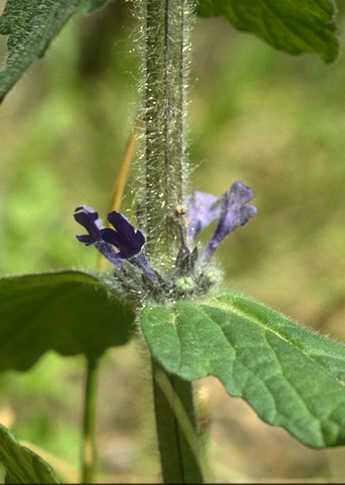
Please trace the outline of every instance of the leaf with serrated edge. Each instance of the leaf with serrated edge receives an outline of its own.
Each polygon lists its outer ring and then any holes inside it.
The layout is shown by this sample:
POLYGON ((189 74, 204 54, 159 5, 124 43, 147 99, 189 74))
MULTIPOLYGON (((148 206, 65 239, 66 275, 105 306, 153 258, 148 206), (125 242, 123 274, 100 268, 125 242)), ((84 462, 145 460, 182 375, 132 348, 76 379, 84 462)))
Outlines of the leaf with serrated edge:
POLYGON ((60 483, 50 465, 38 455, 28 448, 21 445, 5 427, 0 424, 0 462, 5 467, 6 473, 6 483, 17 484, 47 484, 60 483))
POLYGON ((290 320, 279 313, 251 299, 232 292, 224 292, 218 296, 200 302, 182 301, 170 306, 147 306, 141 314, 140 325, 147 343, 154 357, 168 371, 190 381, 212 375, 218 378, 232 396, 244 398, 254 409, 260 418, 271 425, 282 427, 303 443, 316 448, 345 445, 345 346, 315 334, 290 320))
POLYGON ((91 358, 99 356, 110 347, 124 345, 131 337, 135 318, 133 308, 115 294, 112 294, 98 276, 79 271, 61 271, 48 273, 0 278, 0 371, 9 370, 25 370, 31 367, 46 351, 53 350, 64 356, 83 354, 91 358))
POLYGON ((0 102, 35 60, 43 56, 52 39, 57 35, 65 24, 77 12, 90 12, 105 5, 108 0, 7 0, 5 8, 0 20, 0 34, 8 35, 7 45, 8 49, 7 64, 0 73, 0 102))
POLYGON ((336 6, 333 0, 225 0, 199 0, 199 15, 204 16, 224 16, 233 26, 239 30, 253 33, 277 49, 282 50, 294 55, 310 52, 318 53, 325 62, 333 62, 338 55, 339 45, 335 32, 336 28, 335 23, 336 6))

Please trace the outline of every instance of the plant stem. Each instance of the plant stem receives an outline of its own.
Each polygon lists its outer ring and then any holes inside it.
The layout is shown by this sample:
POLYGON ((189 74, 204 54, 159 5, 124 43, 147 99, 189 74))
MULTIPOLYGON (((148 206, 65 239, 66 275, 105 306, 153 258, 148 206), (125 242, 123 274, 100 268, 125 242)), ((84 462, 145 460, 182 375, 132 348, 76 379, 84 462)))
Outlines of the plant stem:
POLYGON ((143 129, 141 161, 143 184, 143 188, 139 197, 140 215, 140 223, 147 236, 147 247, 151 257, 170 267, 175 259, 178 248, 178 232, 173 223, 177 208, 183 206, 185 201, 187 180, 189 169, 186 154, 186 99, 190 52, 190 34, 193 22, 193 0, 139 0, 143 35, 141 51, 143 60, 142 67, 144 81, 142 93, 143 101, 142 119, 143 129))
MULTIPOLYGON (((190 35, 193 23, 194 0, 138 0, 141 39, 139 41, 142 58, 142 123, 141 152, 139 168, 139 182, 136 191, 139 223, 147 238, 146 251, 156 267, 168 272, 173 271, 181 240, 181 230, 186 231, 185 223, 176 216, 185 203, 189 169, 186 153, 186 116, 188 75, 190 54, 190 35)), ((177 377, 168 374, 152 359, 153 393, 157 431, 163 479, 165 483, 201 483, 203 479, 200 455, 201 448, 197 427, 192 384, 177 377)))
POLYGON ((158 363, 152 360, 152 375, 154 404, 162 472, 163 483, 203 483, 203 465, 201 443, 198 435, 196 418, 194 405, 192 384, 177 377, 168 374, 160 367, 158 363))
POLYGON ((94 357, 87 357, 86 378, 84 396, 84 404, 83 427, 82 439, 81 460, 81 483, 93 483, 95 475, 97 460, 97 452, 95 431, 96 425, 96 408, 97 386, 97 382, 99 363, 99 359, 94 357))

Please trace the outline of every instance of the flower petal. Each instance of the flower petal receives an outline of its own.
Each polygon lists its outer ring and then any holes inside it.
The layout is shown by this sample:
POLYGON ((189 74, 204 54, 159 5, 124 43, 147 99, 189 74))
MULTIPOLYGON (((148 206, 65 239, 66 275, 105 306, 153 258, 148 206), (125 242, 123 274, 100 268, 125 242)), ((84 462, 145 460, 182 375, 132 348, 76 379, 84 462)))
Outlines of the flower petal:
POLYGON ((88 245, 93 243, 101 239, 101 233, 102 223, 98 216, 98 214, 93 208, 86 206, 80 206, 75 209, 74 216, 75 220, 80 224, 88 231, 88 235, 85 236, 87 237, 81 236, 77 239, 88 245))
POLYGON ((120 213, 115 211, 109 213, 107 219, 119 233, 125 237, 129 238, 134 237, 135 233, 135 230, 133 225, 129 222, 127 218, 120 213))
POLYGON ((77 235, 76 237, 78 241, 86 245, 87 246, 91 245, 95 243, 95 241, 93 237, 89 235, 77 235))
POLYGON ((200 192, 196 191, 187 201, 187 205, 188 231, 190 239, 195 239, 199 232, 205 228, 215 220, 219 218, 221 213, 221 198, 208 193, 200 192))
POLYGON ((116 247, 119 247, 121 244, 121 238, 116 231, 110 228, 106 228, 101 230, 102 239, 108 243, 116 247))
POLYGON ((135 230, 134 226, 121 214, 113 210, 108 216, 108 221, 113 225, 116 230, 106 229, 102 231, 102 237, 108 242, 114 245, 119 249, 121 257, 127 259, 141 252, 141 249, 145 242, 145 235, 139 230, 135 230))
POLYGON ((74 216, 75 220, 88 230, 88 234, 76 236, 79 241, 88 246, 92 245, 117 268, 121 269, 123 265, 123 259, 128 259, 132 258, 131 262, 140 268, 147 278, 153 281, 157 281, 157 275, 151 267, 149 263, 141 252, 142 247, 145 243, 145 236, 140 230, 136 230, 128 220, 118 212, 112 212, 108 215, 108 219, 115 229, 108 228, 104 228, 101 220, 99 219, 98 214, 94 209, 86 206, 80 206, 75 211, 74 216))
POLYGON ((103 227, 102 221, 99 219, 98 214, 93 208, 86 206, 81 206, 75 209, 74 216, 75 220, 85 228, 88 232, 88 234, 76 236, 78 241, 86 245, 87 246, 94 245, 103 256, 107 258, 114 266, 120 269, 122 265, 120 256, 118 252, 116 252, 113 246, 104 240, 102 235, 103 227))
POLYGON ((235 182, 231 187, 224 195, 222 199, 221 213, 218 225, 213 236, 209 242, 204 254, 204 260, 209 260, 212 255, 224 238, 238 227, 244 225, 253 217, 257 214, 257 208, 254 206, 247 203, 253 199, 253 193, 251 189, 241 182, 235 182))

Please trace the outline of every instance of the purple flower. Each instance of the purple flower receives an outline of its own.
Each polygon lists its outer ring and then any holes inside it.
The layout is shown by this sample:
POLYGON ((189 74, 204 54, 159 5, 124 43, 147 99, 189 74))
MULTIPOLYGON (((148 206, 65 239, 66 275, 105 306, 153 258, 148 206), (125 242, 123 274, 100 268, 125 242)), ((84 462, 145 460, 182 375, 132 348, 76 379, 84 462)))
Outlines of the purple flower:
POLYGON ((120 257, 124 259, 128 259, 140 253, 141 250, 145 242, 145 238, 143 234, 140 230, 135 230, 134 228, 124 216, 117 212, 115 211, 108 214, 108 220, 115 229, 107 228, 101 230, 103 240, 118 248, 120 257))
POLYGON ((152 290, 156 296, 162 295, 169 296, 178 294, 178 278, 189 276, 192 282, 191 289, 185 292, 205 293, 212 283, 204 272, 205 266, 224 238, 238 227, 245 225, 257 212, 256 208, 249 203, 253 197, 252 190, 241 182, 235 182, 223 196, 217 197, 213 195, 201 192, 196 192, 187 200, 188 240, 185 236, 185 224, 179 225, 180 231, 180 246, 174 267, 170 273, 161 275, 153 268, 143 249, 146 240, 142 231, 135 228, 121 213, 114 211, 108 214, 108 220, 112 227, 105 228, 96 211, 88 206, 81 206, 76 209, 74 215, 75 220, 86 229, 87 234, 77 236, 78 241, 88 246, 93 245, 118 269, 120 278, 125 288, 130 288, 131 281, 137 282, 141 279, 144 285, 140 291, 152 290), (193 242, 199 233, 214 221, 218 222, 215 232, 201 255, 193 242), (131 272, 134 265, 136 270, 131 272), (126 265, 123 260, 129 261, 126 265))
POLYGON ((87 235, 76 236, 78 240, 88 246, 89 245, 103 243, 103 247, 109 246, 114 252, 114 248, 119 249, 115 253, 118 259, 128 259, 140 253, 145 242, 145 238, 143 234, 140 230, 136 230, 123 215, 114 211, 108 215, 108 219, 115 229, 108 228, 104 228, 101 220, 99 219, 98 214, 94 209, 86 206, 80 206, 75 210, 74 217, 77 222, 83 226, 88 231, 87 235))
POLYGON ((194 240, 199 233, 216 219, 219 219, 221 212, 221 198, 204 192, 194 192, 192 196, 188 199, 187 203, 188 233, 191 240, 194 240))
POLYGON ((226 193, 222 197, 221 211, 217 227, 215 232, 208 244, 203 255, 204 261, 208 261, 224 238, 238 227, 245 225, 250 219, 256 215, 257 211, 256 207, 248 203, 253 199, 253 194, 252 190, 241 182, 235 182, 226 193))
POLYGON ((102 223, 99 218, 98 214, 93 208, 86 206, 80 206, 75 209, 74 216, 75 220, 80 224, 88 231, 87 235, 76 236, 78 240, 86 245, 90 245, 102 239, 101 231, 102 229, 102 223))
POLYGON ((78 240, 87 246, 94 245, 103 256, 111 262, 116 267, 120 269, 122 265, 119 254, 112 245, 104 241, 102 234, 103 228, 103 224, 97 213, 93 208, 86 206, 79 206, 74 213, 75 220, 85 228, 89 234, 76 236, 78 240))
POLYGON ((140 269, 146 277, 152 281, 157 281, 157 274, 151 267, 149 262, 145 256, 141 251, 145 242, 145 236, 140 230, 136 230, 124 216, 119 213, 114 211, 108 214, 108 220, 114 228, 104 228, 103 224, 95 210, 86 206, 80 206, 75 211, 74 216, 75 220, 87 230, 89 234, 76 236, 79 241, 88 246, 93 244, 117 269, 122 270, 122 261, 126 259, 140 269))

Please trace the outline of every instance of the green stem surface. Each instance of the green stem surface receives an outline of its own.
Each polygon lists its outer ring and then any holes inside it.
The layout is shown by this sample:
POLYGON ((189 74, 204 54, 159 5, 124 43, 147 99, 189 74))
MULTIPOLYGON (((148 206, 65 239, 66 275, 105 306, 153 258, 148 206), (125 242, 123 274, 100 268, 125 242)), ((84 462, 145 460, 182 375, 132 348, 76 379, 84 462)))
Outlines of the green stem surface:
MULTIPOLYGON (((140 49, 142 57, 142 109, 141 118, 142 124, 141 149, 139 171, 142 181, 141 188, 137 193, 139 223, 147 237, 146 252, 157 268, 167 272, 173 272, 175 260, 181 245, 181 235, 186 232, 186 226, 183 216, 189 170, 186 152, 186 117, 188 74, 190 59, 190 38, 193 22, 194 0, 137 0, 140 24, 140 49)), ((165 483, 203 483, 201 448, 193 397, 192 384, 167 373, 152 359, 152 381, 157 433, 163 479, 165 483)))
POLYGON ((141 195, 139 196, 140 222, 147 236, 147 248, 151 256, 161 264, 163 260, 170 267, 176 257, 179 241, 175 220, 178 209, 184 205, 186 194, 186 188, 189 169, 186 154, 186 101, 190 51, 190 34, 193 22, 193 0, 139 0, 140 7, 141 31, 144 36, 141 42, 143 80, 142 95, 142 117, 143 129, 141 159, 141 169, 143 181, 141 195))
POLYGON ((194 404, 192 384, 177 377, 166 373, 156 361, 152 360, 152 373, 154 404, 159 448, 162 471, 162 476, 164 483, 202 483, 204 474, 203 465, 203 452, 198 430, 194 404))
POLYGON ((84 404, 83 427, 82 438, 81 461, 81 483, 94 483, 97 461, 96 430, 96 408, 97 386, 97 382, 99 363, 99 358, 88 358, 86 370, 86 379, 84 393, 84 404))

